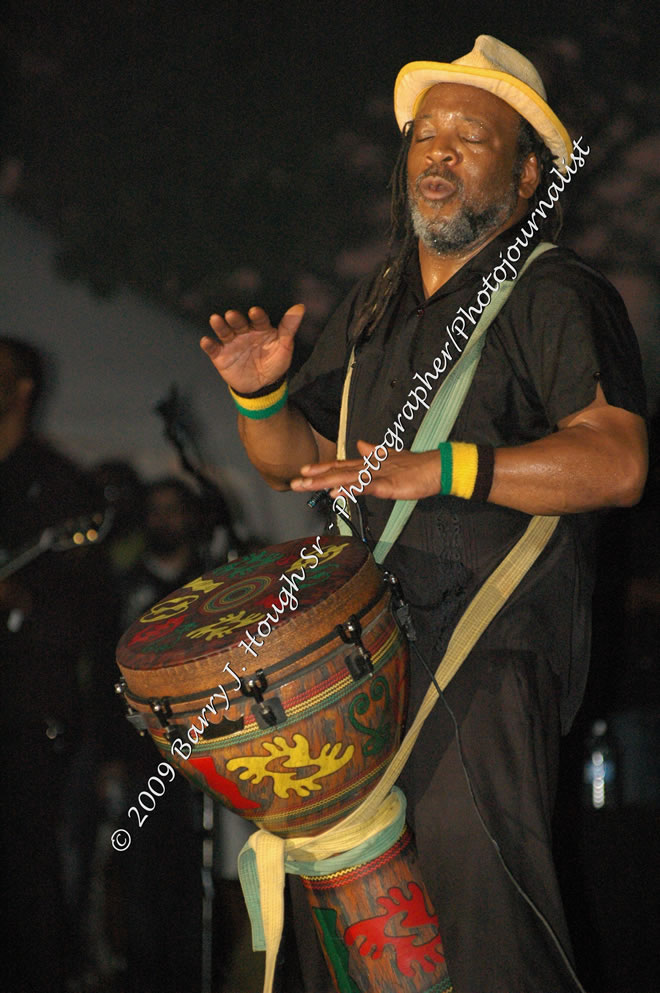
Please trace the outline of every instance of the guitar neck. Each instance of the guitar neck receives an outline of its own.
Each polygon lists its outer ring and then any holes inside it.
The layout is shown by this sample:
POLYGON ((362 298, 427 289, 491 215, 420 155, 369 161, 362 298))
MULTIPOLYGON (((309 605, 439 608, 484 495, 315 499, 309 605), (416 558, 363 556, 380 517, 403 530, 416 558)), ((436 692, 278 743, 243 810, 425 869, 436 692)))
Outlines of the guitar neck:
POLYGON ((105 511, 86 518, 81 518, 74 522, 68 521, 58 526, 49 527, 44 530, 37 541, 24 547, 0 565, 0 581, 7 578, 44 553, 49 550, 62 551, 97 543, 103 539, 110 529, 114 515, 113 507, 109 507, 105 511))

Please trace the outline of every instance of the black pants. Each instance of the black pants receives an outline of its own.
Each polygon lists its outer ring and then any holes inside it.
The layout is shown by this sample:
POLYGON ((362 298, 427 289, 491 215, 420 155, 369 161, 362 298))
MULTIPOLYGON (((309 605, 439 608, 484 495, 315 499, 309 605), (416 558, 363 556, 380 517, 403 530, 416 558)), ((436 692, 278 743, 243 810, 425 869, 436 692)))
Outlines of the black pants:
MULTIPOLYGON (((459 725, 460 751, 452 718, 441 700, 436 703, 400 781, 409 804, 409 822, 414 829, 425 883, 437 914, 455 993, 575 993, 579 988, 568 964, 572 954, 551 853, 551 817, 556 785, 559 735, 558 684, 549 667, 527 652, 492 652, 474 654, 468 658, 446 691, 446 700, 459 725)), ((307 993, 332 993, 332 986, 312 933, 306 897, 298 880, 290 880, 299 953, 307 993)), ((413 659, 413 716, 428 681, 413 659)))

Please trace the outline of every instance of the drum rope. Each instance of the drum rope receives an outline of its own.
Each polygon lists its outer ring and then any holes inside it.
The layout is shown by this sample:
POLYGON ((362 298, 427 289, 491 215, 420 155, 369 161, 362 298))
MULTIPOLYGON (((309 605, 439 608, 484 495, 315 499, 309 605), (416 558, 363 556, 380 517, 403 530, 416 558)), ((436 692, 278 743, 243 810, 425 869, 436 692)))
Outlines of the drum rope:
MULTIPOLYGON (((346 853, 353 857, 352 849, 370 841, 374 843, 374 850, 367 858, 375 858, 378 836, 386 832, 400 812, 399 801, 391 791, 407 760, 424 723, 439 697, 436 687, 433 683, 428 689, 417 714, 387 770, 374 789, 350 815, 320 835, 283 839, 261 828, 251 836, 239 856, 239 874, 252 924, 253 948, 266 951, 266 964, 263 993, 272 993, 277 954, 284 924, 284 891, 285 871, 301 874, 310 873, 310 864, 346 853)), ((444 690, 485 629, 511 595, 543 550, 557 526, 558 518, 534 516, 524 534, 482 586, 464 612, 453 633, 444 656, 435 672, 435 683, 444 690)), ((362 850, 357 862, 368 860, 362 850)))

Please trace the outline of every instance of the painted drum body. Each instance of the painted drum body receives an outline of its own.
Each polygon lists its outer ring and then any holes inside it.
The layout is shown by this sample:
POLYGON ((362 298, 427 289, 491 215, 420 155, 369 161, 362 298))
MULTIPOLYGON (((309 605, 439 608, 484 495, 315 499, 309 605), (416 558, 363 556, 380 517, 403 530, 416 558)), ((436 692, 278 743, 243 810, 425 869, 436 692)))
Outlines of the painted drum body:
POLYGON ((180 772, 238 814, 282 837, 319 833, 347 815, 371 791, 398 747, 406 715, 408 692, 408 650, 391 612, 391 589, 363 543, 353 537, 320 537, 298 539, 267 548, 218 568, 184 586, 151 608, 126 631, 117 648, 117 662, 122 675, 121 688, 132 720, 140 730, 149 732, 160 751, 180 772))
POLYGON ((406 825, 399 839, 383 854, 367 862, 327 875, 302 876, 317 931, 336 990, 340 993, 366 993, 374 990, 401 993, 452 993, 452 984, 448 974, 438 923, 420 874, 414 837, 406 825))

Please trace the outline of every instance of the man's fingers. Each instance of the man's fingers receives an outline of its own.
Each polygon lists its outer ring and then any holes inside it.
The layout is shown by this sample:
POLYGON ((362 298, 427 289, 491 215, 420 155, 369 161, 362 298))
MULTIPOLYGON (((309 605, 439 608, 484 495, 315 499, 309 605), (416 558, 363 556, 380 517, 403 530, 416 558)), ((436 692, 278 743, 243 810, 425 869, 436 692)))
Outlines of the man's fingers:
POLYGON ((293 489, 303 490, 307 489, 328 488, 357 481, 359 473, 364 467, 362 463, 353 463, 339 462, 337 463, 316 464, 312 466, 303 466, 300 470, 301 475, 291 480, 290 484, 293 489))
POLYGON ((262 327, 257 327, 251 317, 249 321, 241 312, 234 310, 228 310, 224 316, 226 324, 234 333, 240 334, 253 329, 262 330, 269 326, 269 321, 267 315, 259 308, 251 308, 247 315, 252 315, 253 312, 262 315, 262 327))
POLYGON ((224 317, 219 314, 214 314, 209 318, 209 323, 218 338, 222 343, 231 341, 240 330, 248 327, 248 323, 245 317, 237 311, 227 311, 224 317))
POLYGON ((253 329, 257 331, 266 331, 271 329, 271 323, 268 315, 261 307, 251 307, 248 312, 249 322, 248 329, 253 329))
MULTIPOLYGON (((266 332, 272 330, 270 318, 263 308, 254 306, 248 310, 247 317, 237 310, 229 310, 222 316, 214 313, 208 321, 215 333, 221 341, 230 340, 236 335, 251 331, 266 332)), ((305 308, 303 304, 296 304, 287 310, 283 316, 278 329, 281 333, 292 335, 296 333, 304 315, 305 308)))
POLYGON ((336 460, 331 462, 317 463, 304 465, 299 469, 302 476, 317 476, 330 471, 349 471, 353 470, 357 471, 363 467, 363 462, 356 460, 336 460))
POLYGON ((301 323, 306 307, 302 304, 296 304, 287 310, 281 320, 278 329, 281 334, 285 334, 293 337, 297 331, 301 323))
POLYGON ((200 339, 200 346, 205 353, 212 359, 220 353, 222 349, 221 343, 217 340, 205 335, 200 339))

